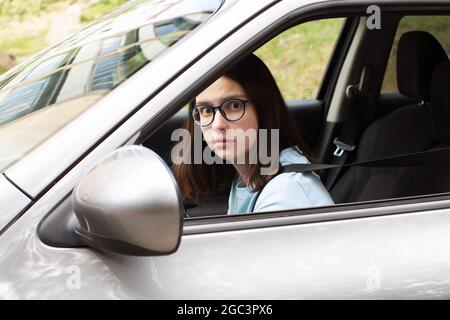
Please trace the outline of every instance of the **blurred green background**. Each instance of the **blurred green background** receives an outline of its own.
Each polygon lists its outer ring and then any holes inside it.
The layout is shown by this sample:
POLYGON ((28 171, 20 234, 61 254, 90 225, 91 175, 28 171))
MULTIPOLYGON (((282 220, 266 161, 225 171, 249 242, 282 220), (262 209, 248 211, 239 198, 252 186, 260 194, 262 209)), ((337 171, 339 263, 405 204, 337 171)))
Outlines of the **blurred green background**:
MULTIPOLYGON (((97 18, 126 2, 128 0, 0 0, 0 27, 3 32, 0 33, 0 74, 51 44, 69 36, 97 18)), ((255 52, 267 63, 279 85, 285 99, 307 99, 315 97, 330 56, 344 19, 327 19, 306 23, 288 30, 276 37, 255 52)), ((446 17, 425 17, 406 17, 402 19, 397 34, 383 85, 383 92, 397 92, 396 75, 396 49, 400 35, 411 30, 427 30, 434 34, 446 49, 450 48, 450 20, 446 17)))
POLYGON ((97 18, 126 2, 128 0, 0 0, 0 28, 2 31, 0 34, 0 74, 15 64, 21 62, 31 55, 41 50, 50 44, 63 39, 69 36, 97 18))

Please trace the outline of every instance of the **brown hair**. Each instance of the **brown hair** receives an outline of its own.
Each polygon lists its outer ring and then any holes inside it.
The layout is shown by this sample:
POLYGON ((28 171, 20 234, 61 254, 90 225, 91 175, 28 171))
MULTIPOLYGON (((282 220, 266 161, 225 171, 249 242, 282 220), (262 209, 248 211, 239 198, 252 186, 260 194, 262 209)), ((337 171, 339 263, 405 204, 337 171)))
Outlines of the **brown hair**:
MULTIPOLYGON (((259 129, 279 129, 279 152, 287 147, 298 146, 305 156, 312 162, 314 158, 292 119, 281 93, 268 67, 255 54, 250 54, 229 69, 222 75, 239 83, 246 93, 248 98, 254 105, 257 113, 259 129)), ((229 164, 182 164, 172 164, 172 170, 179 185, 184 198, 197 198, 203 195, 224 190, 229 187, 236 174, 234 167, 229 164)), ((275 175, 260 175, 261 164, 250 165, 250 183, 253 187, 253 192, 260 191, 275 175)), ((190 115, 185 125, 193 138, 194 130, 194 121, 190 115)), ((190 104, 190 114, 195 103, 194 99, 190 104)), ((193 150, 194 139, 191 139, 190 150, 193 150)), ((206 142, 202 140, 202 151, 206 146, 206 142)), ((268 150, 270 150, 270 133, 268 139, 268 150)), ((191 152, 191 160, 193 160, 193 152, 191 152)))

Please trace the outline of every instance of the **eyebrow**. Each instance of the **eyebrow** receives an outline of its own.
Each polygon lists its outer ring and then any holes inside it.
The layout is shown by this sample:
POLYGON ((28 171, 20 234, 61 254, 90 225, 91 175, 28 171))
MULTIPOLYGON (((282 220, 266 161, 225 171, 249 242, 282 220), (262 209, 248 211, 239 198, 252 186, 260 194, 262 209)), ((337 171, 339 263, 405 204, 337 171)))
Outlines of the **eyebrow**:
MULTIPOLYGON (((236 94, 225 97, 221 100, 221 104, 222 103, 228 100, 235 99, 249 99, 244 95, 236 94)), ((204 100, 202 101, 195 101, 195 105, 213 105, 213 103, 209 101, 204 101, 204 100)))

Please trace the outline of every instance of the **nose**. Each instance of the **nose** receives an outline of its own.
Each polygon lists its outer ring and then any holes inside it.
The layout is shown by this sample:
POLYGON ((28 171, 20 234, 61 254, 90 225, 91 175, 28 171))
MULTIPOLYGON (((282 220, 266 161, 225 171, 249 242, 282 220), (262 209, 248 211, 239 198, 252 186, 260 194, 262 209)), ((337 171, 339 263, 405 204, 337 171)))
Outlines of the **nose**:
POLYGON ((228 128, 228 122, 222 115, 218 109, 216 109, 215 112, 215 114, 213 122, 211 124, 211 128, 219 130, 228 128))

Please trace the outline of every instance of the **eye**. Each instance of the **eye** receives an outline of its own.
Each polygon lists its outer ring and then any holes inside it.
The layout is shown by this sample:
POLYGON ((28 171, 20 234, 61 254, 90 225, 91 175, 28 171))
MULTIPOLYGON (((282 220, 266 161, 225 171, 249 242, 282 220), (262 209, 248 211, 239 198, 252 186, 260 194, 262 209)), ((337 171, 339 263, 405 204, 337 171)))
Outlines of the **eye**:
POLYGON ((241 106, 239 101, 233 101, 231 104, 231 109, 236 110, 236 109, 240 109, 241 106))
POLYGON ((208 106, 198 106, 196 107, 198 111, 201 116, 208 116, 212 114, 212 111, 210 107, 208 106))
POLYGON ((224 107, 225 107, 226 110, 231 112, 236 111, 240 111, 243 107, 243 103, 239 100, 231 100, 227 102, 224 107))

